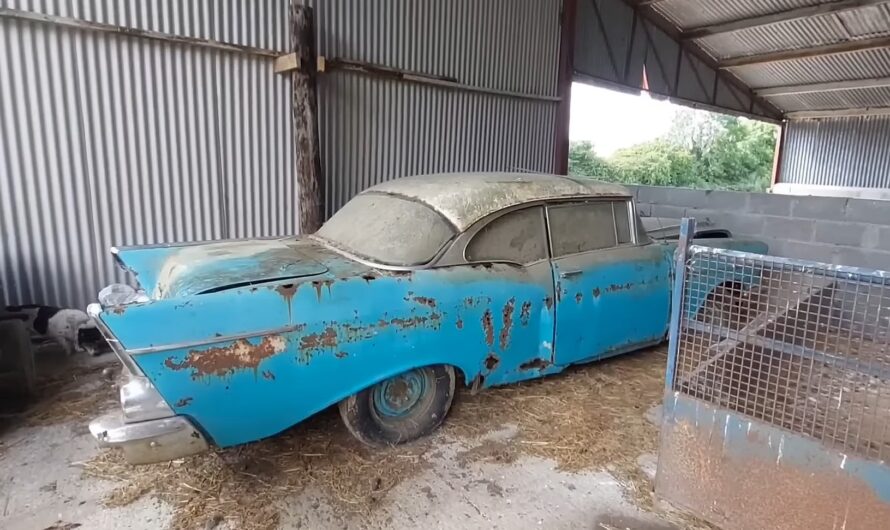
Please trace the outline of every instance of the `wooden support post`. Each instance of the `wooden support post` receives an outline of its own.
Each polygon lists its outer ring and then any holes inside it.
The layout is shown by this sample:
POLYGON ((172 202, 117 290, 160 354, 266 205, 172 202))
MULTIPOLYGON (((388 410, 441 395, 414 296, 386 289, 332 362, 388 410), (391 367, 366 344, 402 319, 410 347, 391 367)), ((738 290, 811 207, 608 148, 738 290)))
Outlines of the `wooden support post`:
POLYGON ((314 233, 322 225, 324 218, 324 181, 321 166, 319 144, 317 109, 316 77, 317 73, 313 13, 311 8, 303 5, 296 0, 291 0, 291 44, 297 58, 298 68, 292 71, 292 105, 293 131, 295 147, 296 176, 298 186, 300 233, 314 233))
POLYGON ((561 28, 559 46, 557 90, 560 100, 556 114, 554 137, 554 173, 568 175, 569 133, 571 88, 574 69, 574 54, 576 17, 578 0, 563 0, 561 19, 561 28))

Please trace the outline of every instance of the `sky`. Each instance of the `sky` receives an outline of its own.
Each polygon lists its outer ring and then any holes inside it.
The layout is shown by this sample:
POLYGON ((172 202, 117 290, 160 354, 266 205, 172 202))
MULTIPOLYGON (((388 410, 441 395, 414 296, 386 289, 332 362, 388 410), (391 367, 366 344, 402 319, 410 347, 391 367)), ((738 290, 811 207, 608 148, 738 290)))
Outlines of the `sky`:
POLYGON ((670 128, 676 105, 651 98, 645 93, 637 96, 580 83, 572 83, 570 129, 569 136, 571 141, 590 141, 598 155, 608 156, 618 149, 634 145, 654 139, 666 133, 670 128))

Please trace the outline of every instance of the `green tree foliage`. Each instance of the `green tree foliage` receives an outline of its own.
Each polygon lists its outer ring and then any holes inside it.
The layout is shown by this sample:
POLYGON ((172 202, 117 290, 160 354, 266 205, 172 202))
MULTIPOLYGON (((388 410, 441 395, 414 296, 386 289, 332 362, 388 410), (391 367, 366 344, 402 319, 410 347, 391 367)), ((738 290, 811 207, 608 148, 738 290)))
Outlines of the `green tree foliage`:
POLYGON ((571 144, 569 158, 570 175, 585 176, 614 182, 682 187, 752 191, 763 191, 769 188, 777 130, 773 125, 735 117, 682 108, 675 116, 671 129, 664 137, 617 151, 609 158, 598 157, 589 141, 571 144))

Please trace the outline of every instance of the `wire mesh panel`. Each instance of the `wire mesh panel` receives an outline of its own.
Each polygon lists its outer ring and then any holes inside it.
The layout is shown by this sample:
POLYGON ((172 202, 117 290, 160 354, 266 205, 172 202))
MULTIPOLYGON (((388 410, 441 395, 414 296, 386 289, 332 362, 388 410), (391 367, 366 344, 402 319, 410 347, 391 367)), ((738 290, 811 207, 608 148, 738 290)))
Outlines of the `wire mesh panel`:
POLYGON ((890 459, 890 276, 886 273, 696 246, 688 250, 674 375, 670 385, 674 391, 820 441, 828 447, 869 458, 890 459))

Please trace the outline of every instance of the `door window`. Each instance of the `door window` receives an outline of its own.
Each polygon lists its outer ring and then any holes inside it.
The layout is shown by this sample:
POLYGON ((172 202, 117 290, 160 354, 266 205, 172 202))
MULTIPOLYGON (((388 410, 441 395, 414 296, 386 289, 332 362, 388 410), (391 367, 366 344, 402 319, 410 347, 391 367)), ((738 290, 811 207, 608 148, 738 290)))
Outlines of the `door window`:
POLYGON ((553 254, 553 258, 594 250, 609 248, 632 242, 628 201, 592 201, 588 202, 549 206, 548 212, 553 254))
POLYGON ((542 207, 538 206, 515 211, 503 215, 491 221, 474 236, 467 246, 465 254, 466 259, 471 262, 488 261, 504 261, 525 264, 547 258, 547 242, 542 207))

